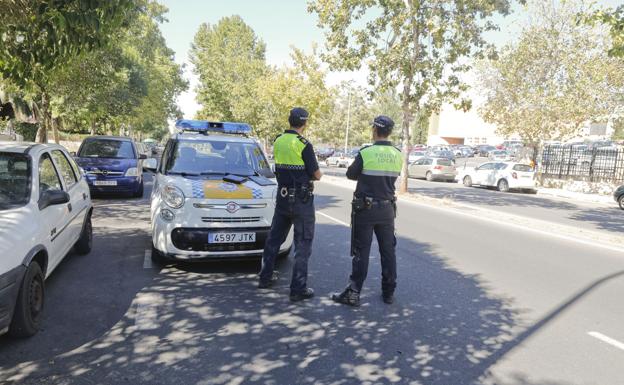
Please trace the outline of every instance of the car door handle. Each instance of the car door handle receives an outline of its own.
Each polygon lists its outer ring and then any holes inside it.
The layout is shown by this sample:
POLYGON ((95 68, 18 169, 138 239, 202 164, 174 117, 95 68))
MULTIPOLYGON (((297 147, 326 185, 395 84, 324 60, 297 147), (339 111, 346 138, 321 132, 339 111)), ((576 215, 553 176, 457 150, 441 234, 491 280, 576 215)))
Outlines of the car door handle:
POLYGON ((85 193, 81 194, 83 195, 83 200, 86 200, 87 198, 87 194, 85 193))
POLYGON ((73 208, 71 204, 72 203, 68 203, 67 207, 68 207, 69 212, 72 212, 73 208))

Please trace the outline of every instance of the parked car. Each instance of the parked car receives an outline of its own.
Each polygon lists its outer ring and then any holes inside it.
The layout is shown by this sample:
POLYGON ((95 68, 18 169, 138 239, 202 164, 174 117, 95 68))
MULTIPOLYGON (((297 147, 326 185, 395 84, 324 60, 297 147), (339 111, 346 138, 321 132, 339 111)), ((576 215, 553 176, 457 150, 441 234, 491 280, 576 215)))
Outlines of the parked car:
POLYGON ((536 191, 534 175, 534 170, 531 166, 514 162, 488 162, 476 167, 460 169, 458 179, 463 182, 464 186, 469 187, 476 185, 491 187, 495 187, 500 191, 505 192, 516 189, 521 190, 526 190, 534 193, 536 191))
POLYGON ((454 162, 455 158, 454 154, 451 151, 441 150, 434 151, 430 151, 427 156, 429 157, 436 158, 445 158, 450 160, 454 162))
POLYGON ((0 334, 8 332, 16 336, 31 336, 39 330, 42 323, 45 298, 45 281, 72 248, 79 254, 86 254, 90 252, 92 244, 91 214, 93 209, 86 180, 76 163, 62 146, 51 144, 22 144, 2 142, 0 146, 0 230, 0 307, 0 334))
POLYGON ((414 150, 409 154, 408 158, 408 162, 411 163, 416 161, 426 156, 427 155, 426 151, 418 150, 414 150))
POLYGON ((429 181, 437 180, 454 181, 457 174, 456 169, 451 160, 447 158, 440 158, 424 157, 408 165, 408 176, 414 178, 423 178, 429 181))
POLYGON ((344 168, 348 167, 352 164, 354 160, 353 156, 349 154, 345 154, 341 152, 338 152, 329 157, 325 161, 326 166, 330 167, 331 166, 336 166, 340 168, 344 168))
POLYGON ((490 152, 488 158, 493 161, 508 161, 512 159, 511 155, 508 151, 504 150, 495 150, 490 152))
POLYGON ((136 145, 132 139, 124 137, 102 136, 94 136, 84 140, 76 155, 76 161, 86 172, 88 185, 92 193, 102 193, 129 194, 135 197, 142 197, 144 189, 142 162, 148 156, 139 152, 136 145))
POLYGON ((323 161, 333 155, 334 151, 334 149, 332 148, 322 148, 317 151, 317 158, 319 161, 323 161))
POLYGON ((497 150, 496 147, 489 145, 481 145, 480 147, 479 145, 479 150, 478 155, 482 157, 488 157, 490 153, 491 152, 497 150))
POLYGON ((624 185, 620 186, 614 191, 614 192, 613 196, 616 202, 618 202, 620 209, 624 210, 624 185))
MULTIPOLYGON (((156 170, 156 159, 149 159, 144 163, 147 170, 156 172, 151 200, 152 258, 156 263, 171 261, 197 261, 211 259, 260 259, 272 222, 276 197, 278 193, 274 175, 256 140, 247 137, 252 128, 246 124, 183 120, 176 123, 186 131, 173 135, 167 143, 161 165, 156 170)), ((292 231, 283 242, 279 250, 280 255, 287 256, 293 243, 292 231)))

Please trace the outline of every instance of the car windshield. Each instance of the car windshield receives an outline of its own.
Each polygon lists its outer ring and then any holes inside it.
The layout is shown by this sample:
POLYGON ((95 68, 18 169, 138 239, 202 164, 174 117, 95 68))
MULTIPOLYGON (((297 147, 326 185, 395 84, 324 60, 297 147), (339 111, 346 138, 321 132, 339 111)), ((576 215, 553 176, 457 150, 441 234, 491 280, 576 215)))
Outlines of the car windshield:
POLYGON ((268 163, 257 143, 216 140, 180 140, 175 143, 170 156, 166 164, 165 174, 210 175, 218 175, 233 174, 245 176, 261 175, 267 177, 273 176, 268 163))
POLYGON ((425 154, 425 152, 421 151, 414 151, 409 155, 416 156, 424 156, 425 154))
POLYGON ((93 139, 89 140, 86 140, 80 149, 77 157, 98 158, 103 158, 132 159, 136 158, 131 142, 111 139, 93 139))
POLYGON ((27 204, 30 196, 30 161, 29 157, 23 154, 0 152, 0 210, 5 210, 21 206, 27 204))

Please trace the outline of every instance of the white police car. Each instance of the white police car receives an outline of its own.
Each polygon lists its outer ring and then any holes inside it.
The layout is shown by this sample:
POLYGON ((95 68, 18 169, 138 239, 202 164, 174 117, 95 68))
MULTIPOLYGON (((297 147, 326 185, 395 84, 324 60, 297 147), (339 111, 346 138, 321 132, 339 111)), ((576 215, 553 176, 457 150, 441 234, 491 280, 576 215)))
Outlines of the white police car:
MULTIPOLYGON (((157 168, 155 159, 147 159, 143 165, 146 170, 156 172, 151 199, 152 258, 156 263, 174 260, 191 261, 220 258, 226 259, 256 258, 261 256, 270 228, 274 211, 277 186, 274 175, 258 143, 247 135, 252 131, 248 124, 236 123, 181 120, 175 124, 181 131, 169 139, 164 150, 161 163, 157 168)), ((292 231, 281 245, 280 255, 288 255, 292 244, 292 231)))
POLYGON ((91 214, 93 209, 86 180, 78 166, 63 147, 57 145, 0 142, 0 334, 9 331, 16 336, 29 336, 35 334, 40 327, 44 302, 44 279, 48 277, 72 248, 79 254, 86 254, 91 250, 92 240, 91 214))

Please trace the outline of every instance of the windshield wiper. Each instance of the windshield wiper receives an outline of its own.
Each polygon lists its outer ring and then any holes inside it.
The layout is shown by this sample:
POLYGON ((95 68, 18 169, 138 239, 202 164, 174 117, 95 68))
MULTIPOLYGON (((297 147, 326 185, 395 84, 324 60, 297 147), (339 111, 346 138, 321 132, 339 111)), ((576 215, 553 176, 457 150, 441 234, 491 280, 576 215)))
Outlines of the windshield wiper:
POLYGON ((203 175, 198 173, 180 172, 173 172, 169 171, 168 174, 169 175, 179 175, 183 177, 192 176, 199 176, 203 175))

